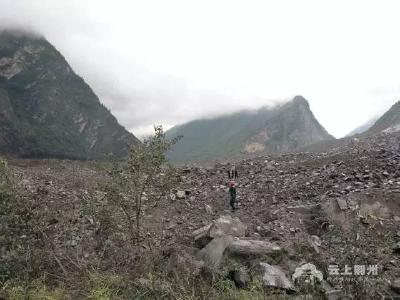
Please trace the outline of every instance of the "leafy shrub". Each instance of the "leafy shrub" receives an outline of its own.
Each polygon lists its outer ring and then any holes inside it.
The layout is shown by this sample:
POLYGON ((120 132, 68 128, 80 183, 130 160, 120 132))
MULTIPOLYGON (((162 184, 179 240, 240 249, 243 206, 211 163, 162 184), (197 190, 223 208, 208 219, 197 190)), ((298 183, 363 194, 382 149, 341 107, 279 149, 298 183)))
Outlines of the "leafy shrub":
POLYGON ((96 215, 101 224, 115 229, 115 220, 119 220, 118 228, 130 237, 131 242, 134 244, 140 240, 141 221, 147 207, 153 206, 163 198, 167 196, 169 192, 176 182, 175 170, 173 166, 169 164, 166 157, 166 153, 179 139, 167 140, 164 132, 161 126, 155 126, 155 135, 147 139, 142 144, 134 146, 131 150, 129 156, 125 162, 115 165, 113 169, 110 173, 110 179, 105 185, 103 189, 105 194, 96 201, 96 215))

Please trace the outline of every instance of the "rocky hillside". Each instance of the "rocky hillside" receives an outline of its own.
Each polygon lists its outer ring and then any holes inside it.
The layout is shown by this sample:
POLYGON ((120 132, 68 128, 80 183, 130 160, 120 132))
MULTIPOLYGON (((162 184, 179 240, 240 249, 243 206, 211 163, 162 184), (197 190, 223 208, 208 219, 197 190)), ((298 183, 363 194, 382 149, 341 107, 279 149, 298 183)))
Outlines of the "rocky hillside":
POLYGON ((387 132, 385 133, 395 132, 400 130, 400 101, 396 103, 384 114, 384 115, 378 119, 375 123, 366 133, 367 134, 374 134, 382 132, 387 132))
POLYGON ((360 126, 356 128, 348 134, 345 136, 348 137, 358 134, 361 134, 369 130, 375 123, 378 119, 379 118, 374 118, 372 119, 360 126))
POLYGON ((0 153, 29 157, 64 157, 84 159, 99 158, 109 154, 122 156, 126 154, 130 146, 139 142, 136 138, 121 126, 107 108, 103 106, 91 88, 73 71, 64 58, 45 38, 15 32, 3 31, 0 34, 0 153))
POLYGON ((196 120, 170 129, 167 133, 169 137, 182 135, 183 139, 177 144, 170 156, 171 160, 175 162, 186 162, 203 161, 215 159, 221 159, 234 156, 240 156, 241 154, 272 153, 276 154, 286 152, 302 146, 325 140, 334 139, 320 124, 314 116, 307 100, 300 96, 296 96, 292 101, 274 108, 265 107, 255 111, 245 111, 210 119, 196 120))
POLYGON ((33 216, 40 215, 45 228, 46 243, 42 246, 50 253, 49 262, 43 258, 40 265, 49 269, 62 282, 68 278, 68 283, 59 285, 70 287, 71 299, 87 299, 89 285, 79 286, 84 269, 94 265, 115 274, 129 274, 128 279, 113 281, 109 286, 101 280, 101 288, 116 288, 117 299, 133 299, 147 294, 146 299, 184 299, 181 293, 189 292, 192 299, 380 299, 383 294, 392 300, 400 296, 400 208, 399 204, 400 180, 398 144, 400 136, 396 133, 364 138, 330 152, 319 154, 302 153, 277 156, 262 156, 237 162, 239 174, 237 192, 238 208, 234 213, 229 210, 229 194, 226 188, 228 164, 218 164, 209 168, 189 168, 179 169, 180 186, 155 206, 146 208, 143 227, 147 242, 139 246, 140 258, 128 260, 127 255, 109 233, 101 230, 104 225, 87 206, 101 194, 98 183, 108 176, 106 171, 91 163, 51 160, 13 160, 11 164, 20 181, 18 187, 21 197, 34 202, 33 216), (141 260, 148 267, 155 265, 155 269, 145 271, 135 265, 141 260), (302 286, 304 279, 314 283, 314 287, 302 286), (202 279, 206 282, 206 288, 201 290, 202 279), (339 275, 332 272, 335 267, 339 269, 339 275), (220 294, 207 294, 213 291, 220 294))

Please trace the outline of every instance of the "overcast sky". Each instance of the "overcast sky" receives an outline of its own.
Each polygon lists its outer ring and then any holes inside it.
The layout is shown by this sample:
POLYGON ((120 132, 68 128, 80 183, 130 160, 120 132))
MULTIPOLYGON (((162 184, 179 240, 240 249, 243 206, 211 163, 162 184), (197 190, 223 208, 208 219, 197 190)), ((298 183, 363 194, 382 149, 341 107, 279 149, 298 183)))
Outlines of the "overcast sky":
POLYGON ((324 127, 336 137, 341 137, 371 118, 382 113, 400 98, 400 1, 332 0, 255 1, 215 0, 183 1, 167 0, 154 1, 112 0, 0 0, 0 27, 18 26, 38 31, 60 50, 77 73, 85 79, 104 103, 127 129, 138 135, 148 132, 153 124, 163 124, 167 127, 200 117, 229 112, 244 108, 255 108, 300 94, 309 100, 313 112, 324 127))

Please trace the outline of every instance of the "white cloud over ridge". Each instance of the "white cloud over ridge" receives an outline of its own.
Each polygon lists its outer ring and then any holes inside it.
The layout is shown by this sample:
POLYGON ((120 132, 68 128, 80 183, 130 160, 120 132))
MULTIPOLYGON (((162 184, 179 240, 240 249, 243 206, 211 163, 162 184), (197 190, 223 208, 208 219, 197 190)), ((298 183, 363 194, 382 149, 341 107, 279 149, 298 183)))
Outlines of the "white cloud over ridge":
POLYGON ((319 0, 243 1, 221 0, 207 1, 174 0, 164 1, 46 0, 0 0, 0 27, 20 27, 34 30, 43 34, 68 60, 76 72, 84 78, 125 127, 140 135, 146 132, 154 124, 165 124, 170 126, 196 118, 261 106, 299 94, 308 99, 316 116, 329 132, 337 136, 343 136, 362 123, 386 110, 400 97, 400 42, 397 37, 400 20, 397 15, 400 7, 399 1, 323 1, 319 0))

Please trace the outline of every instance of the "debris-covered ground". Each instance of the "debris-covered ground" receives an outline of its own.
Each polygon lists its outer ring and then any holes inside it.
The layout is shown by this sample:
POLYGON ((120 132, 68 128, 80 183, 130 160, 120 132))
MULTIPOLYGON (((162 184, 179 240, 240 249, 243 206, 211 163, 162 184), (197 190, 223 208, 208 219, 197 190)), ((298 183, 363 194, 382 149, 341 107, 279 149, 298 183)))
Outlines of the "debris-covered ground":
MULTIPOLYGON (((155 207, 148 207, 145 212, 144 232, 151 243, 140 245, 146 252, 150 246, 164 249, 167 256, 172 256, 171 248, 182 257, 186 255, 191 257, 201 276, 208 272, 215 276, 226 276, 232 279, 238 287, 245 289, 254 272, 261 274, 262 284, 268 288, 274 287, 291 298, 312 294, 311 290, 303 289, 304 279, 296 279, 308 272, 318 288, 320 297, 330 299, 379 299, 383 297, 400 297, 400 282, 400 135, 395 134, 349 140, 348 144, 320 154, 307 153, 291 154, 274 157, 266 156, 237 162, 236 167, 239 173, 237 181, 238 209, 232 213, 229 208, 229 194, 227 188, 229 164, 217 164, 209 168, 189 167, 179 169, 180 187, 155 207), (245 230, 232 233, 229 228, 221 229, 219 234, 211 234, 209 230, 217 226, 220 216, 231 227, 245 226, 245 230), (203 230, 201 238, 193 236, 203 230)), ((88 162, 49 160, 12 160, 11 164, 19 180, 19 193, 27 199, 35 199, 36 209, 43 212, 47 238, 57 259, 56 264, 66 269, 69 261, 82 268, 97 259, 100 253, 104 254, 105 249, 99 249, 98 239, 102 238, 98 225, 87 208, 93 198, 100 197, 100 185, 108 176, 102 165, 88 162)), ((113 253, 108 254, 111 260, 118 255, 118 246, 114 245, 113 253)), ((145 274, 136 274, 139 279, 145 274)))

